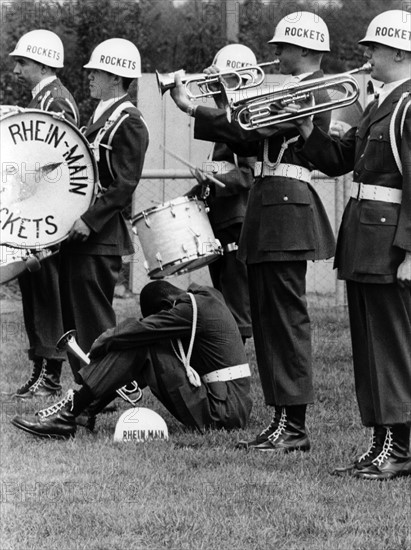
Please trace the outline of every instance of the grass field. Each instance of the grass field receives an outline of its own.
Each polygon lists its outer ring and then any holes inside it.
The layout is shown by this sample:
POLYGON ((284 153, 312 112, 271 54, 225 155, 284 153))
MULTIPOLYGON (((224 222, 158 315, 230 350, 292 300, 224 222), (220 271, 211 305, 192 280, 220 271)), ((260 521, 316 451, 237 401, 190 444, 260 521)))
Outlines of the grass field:
MULTIPOLYGON (((67 441, 39 440, 14 428, 9 421, 14 414, 37 410, 33 403, 17 404, 3 395, 1 405, 1 550, 218 550, 326 550, 411 550, 411 494, 409 477, 384 483, 332 477, 328 471, 335 465, 345 463, 367 446, 369 433, 361 427, 354 395, 347 316, 344 310, 312 308, 316 403, 308 410, 308 424, 312 445, 311 453, 268 454, 235 450, 238 438, 253 436, 270 420, 271 413, 263 404, 252 343, 246 344, 253 375, 254 408, 248 429, 232 432, 211 432, 201 435, 184 430, 146 390, 142 405, 152 408, 164 417, 169 427, 170 441, 141 444, 114 444, 112 438, 116 420, 124 406, 118 399, 119 411, 100 416, 94 434, 80 429, 75 439, 67 441)), ((1 302, 1 392, 14 391, 29 370, 24 350, 27 344, 21 316, 20 301, 7 295, 1 302)), ((132 300, 116 300, 116 309, 120 319, 133 313, 135 306, 132 300)), ((70 373, 67 367, 64 374, 64 389, 71 386, 70 373)))

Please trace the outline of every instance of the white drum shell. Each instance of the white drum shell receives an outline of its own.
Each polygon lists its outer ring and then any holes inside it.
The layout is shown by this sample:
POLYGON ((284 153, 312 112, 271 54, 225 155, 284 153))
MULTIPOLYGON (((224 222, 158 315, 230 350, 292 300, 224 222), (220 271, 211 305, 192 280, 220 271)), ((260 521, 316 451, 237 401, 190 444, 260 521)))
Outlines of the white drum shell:
POLYGON ((146 262, 145 266, 150 279, 157 279, 189 272, 207 265, 218 258, 222 252, 220 242, 215 237, 207 213, 204 201, 195 198, 179 197, 171 201, 137 214, 132 220, 134 232, 138 235, 146 262))

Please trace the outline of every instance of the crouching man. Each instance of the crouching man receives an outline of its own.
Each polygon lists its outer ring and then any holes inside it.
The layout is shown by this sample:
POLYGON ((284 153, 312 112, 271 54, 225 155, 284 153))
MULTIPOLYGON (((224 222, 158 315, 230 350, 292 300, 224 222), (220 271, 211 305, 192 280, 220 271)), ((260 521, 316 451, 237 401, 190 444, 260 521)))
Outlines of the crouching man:
POLYGON ((141 291, 140 302, 143 319, 130 318, 103 333, 93 344, 90 353, 91 363, 79 370, 84 385, 77 391, 69 390, 65 398, 48 408, 40 411, 32 418, 16 416, 11 423, 18 428, 40 437, 67 438, 76 434, 76 418, 94 402, 107 403, 115 396, 116 390, 135 380, 141 388, 147 387, 184 426, 202 431, 207 428, 219 428, 232 429, 245 427, 251 411, 250 384, 250 372, 240 334, 235 320, 225 304, 222 294, 214 289, 193 284, 185 291, 165 281, 155 281, 147 284, 141 291))

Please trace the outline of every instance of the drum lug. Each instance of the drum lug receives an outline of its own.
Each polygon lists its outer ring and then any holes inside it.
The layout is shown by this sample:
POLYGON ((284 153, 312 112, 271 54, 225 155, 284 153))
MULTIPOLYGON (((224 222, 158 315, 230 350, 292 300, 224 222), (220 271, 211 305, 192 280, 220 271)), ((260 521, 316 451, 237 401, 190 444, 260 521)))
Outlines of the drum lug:
POLYGON ((175 218, 176 216, 176 212, 175 214, 173 207, 174 209, 174 207, 173 203, 170 203, 170 211, 171 215, 175 218))
POLYGON ((160 252, 157 252, 155 256, 157 261, 159 264, 160 269, 163 270, 162 257, 160 252))
POLYGON ((146 226, 150 228, 151 226, 151 224, 148 217, 147 216, 146 212, 143 212, 143 214, 146 226))
POLYGON ((149 273, 150 269, 148 262, 145 260, 143 264, 145 269, 146 269, 147 273, 149 273))
POLYGON ((195 202, 199 211, 201 212, 202 208, 202 206, 200 202, 198 201, 197 197, 193 197, 195 198, 195 202))

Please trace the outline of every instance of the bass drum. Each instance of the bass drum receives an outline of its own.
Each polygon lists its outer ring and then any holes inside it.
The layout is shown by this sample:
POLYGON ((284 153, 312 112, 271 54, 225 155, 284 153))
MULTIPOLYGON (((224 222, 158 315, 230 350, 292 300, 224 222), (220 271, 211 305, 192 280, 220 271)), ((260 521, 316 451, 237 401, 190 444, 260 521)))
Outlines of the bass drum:
POLYGON ((153 279, 160 279, 165 277, 187 273, 207 265, 218 258, 223 253, 220 243, 215 237, 207 213, 205 203, 197 198, 179 197, 173 200, 138 214, 132 219, 133 231, 138 235, 145 258, 145 267, 149 277, 153 279))
POLYGON ((1 149, 0 153, 1 171, 0 210, 0 244, 17 248, 39 250, 56 245, 67 237, 74 222, 87 210, 94 199, 98 179, 96 163, 88 142, 76 127, 56 113, 50 113, 35 109, 23 109, 11 106, 1 106, 0 111, 0 129, 1 149))

